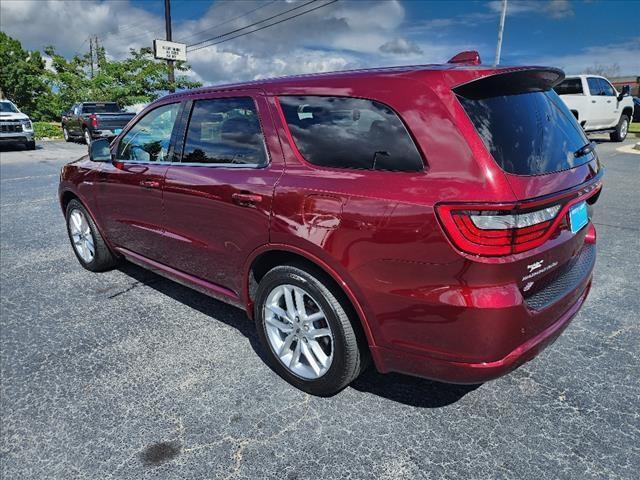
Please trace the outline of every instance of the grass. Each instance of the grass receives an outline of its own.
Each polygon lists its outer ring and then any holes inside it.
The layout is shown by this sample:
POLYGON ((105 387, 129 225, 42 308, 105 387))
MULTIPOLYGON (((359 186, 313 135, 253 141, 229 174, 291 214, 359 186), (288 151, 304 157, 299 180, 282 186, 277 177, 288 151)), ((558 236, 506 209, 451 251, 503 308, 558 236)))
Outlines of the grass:
POLYGON ((62 131, 60 123, 52 122, 33 122, 35 137, 36 139, 49 138, 63 138, 62 131))
POLYGON ((631 123, 629 126, 628 131, 632 133, 640 133, 640 123, 636 122, 637 123, 631 123))

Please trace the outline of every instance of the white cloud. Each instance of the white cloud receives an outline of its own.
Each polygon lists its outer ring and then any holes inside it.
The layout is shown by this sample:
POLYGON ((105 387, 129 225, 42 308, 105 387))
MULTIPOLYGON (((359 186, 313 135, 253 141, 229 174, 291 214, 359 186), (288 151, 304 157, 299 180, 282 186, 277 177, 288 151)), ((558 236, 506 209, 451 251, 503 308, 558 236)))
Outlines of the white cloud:
POLYGON ((397 38, 383 44, 379 47, 379 50, 384 53, 390 54, 401 55, 421 54, 422 50, 416 43, 408 40, 404 38, 397 38))

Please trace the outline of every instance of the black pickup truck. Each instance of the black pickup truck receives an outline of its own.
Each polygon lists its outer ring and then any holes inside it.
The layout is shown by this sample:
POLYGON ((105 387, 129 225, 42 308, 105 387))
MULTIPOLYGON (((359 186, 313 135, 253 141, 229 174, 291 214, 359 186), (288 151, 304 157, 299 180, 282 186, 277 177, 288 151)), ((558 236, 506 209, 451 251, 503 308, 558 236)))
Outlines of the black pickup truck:
POLYGON ((108 138, 115 137, 135 115, 135 113, 123 111, 117 103, 113 102, 82 102, 76 104, 68 111, 63 113, 61 121, 64 137, 66 141, 71 141, 75 138, 83 138, 86 143, 90 144, 93 138, 108 138))

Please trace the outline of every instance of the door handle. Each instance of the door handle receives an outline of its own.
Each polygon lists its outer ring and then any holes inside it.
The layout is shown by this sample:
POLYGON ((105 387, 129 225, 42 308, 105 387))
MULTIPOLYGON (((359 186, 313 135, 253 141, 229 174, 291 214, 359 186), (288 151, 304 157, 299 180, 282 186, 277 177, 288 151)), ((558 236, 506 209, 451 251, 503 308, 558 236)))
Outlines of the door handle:
POLYGON ((262 201, 262 196, 257 194, 241 193, 233 193, 232 198, 233 202, 240 206, 247 207, 254 207, 262 201))
POLYGON ((159 188, 160 186, 160 182, 155 180, 142 180, 141 182, 140 180, 140 185, 146 188, 159 188))
POLYGON ((611 103, 611 100, 607 100, 607 103, 611 103))
POLYGON ((596 103, 596 100, 592 100, 591 103, 596 103))

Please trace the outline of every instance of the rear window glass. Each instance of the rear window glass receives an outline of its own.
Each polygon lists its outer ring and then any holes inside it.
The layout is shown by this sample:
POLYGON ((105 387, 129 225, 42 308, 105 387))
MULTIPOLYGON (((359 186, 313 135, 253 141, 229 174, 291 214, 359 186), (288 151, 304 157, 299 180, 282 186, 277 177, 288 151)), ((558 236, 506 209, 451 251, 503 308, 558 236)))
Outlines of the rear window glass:
POLYGON ((413 172, 423 170, 423 160, 406 128, 395 112, 385 105, 376 101, 346 97, 294 96, 285 96, 280 99, 285 118, 297 147, 306 160, 313 164, 326 167, 413 172))
POLYGON ((562 95, 579 94, 583 94, 582 82, 580 78, 574 78, 570 79, 566 79, 556 86, 554 88, 557 94, 562 95))
POLYGON ((496 161, 506 172, 521 175, 538 175, 570 169, 588 162, 593 158, 591 154, 576 157, 574 153, 589 142, 571 113, 553 90, 474 99, 457 96, 486 146, 496 161))
POLYGON ((83 104, 82 109, 83 113, 117 113, 121 111, 118 105, 114 103, 97 103, 95 104, 83 104))

